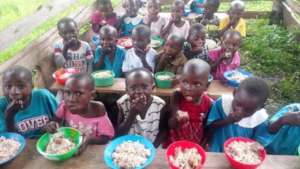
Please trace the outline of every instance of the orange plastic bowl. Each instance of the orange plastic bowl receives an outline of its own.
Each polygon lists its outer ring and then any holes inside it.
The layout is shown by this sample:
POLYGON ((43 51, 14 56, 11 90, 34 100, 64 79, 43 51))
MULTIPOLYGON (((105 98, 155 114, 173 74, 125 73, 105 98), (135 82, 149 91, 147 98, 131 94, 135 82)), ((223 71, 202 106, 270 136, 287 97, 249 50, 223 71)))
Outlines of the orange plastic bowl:
POLYGON ((80 72, 73 68, 69 68, 67 69, 59 69, 53 73, 53 77, 56 81, 58 83, 62 85, 65 85, 66 82, 69 77, 74 74, 78 73, 80 72))
POLYGON ((261 165, 263 161, 264 161, 266 156, 266 152, 265 149, 261 149, 259 152, 259 157, 260 155, 261 162, 257 164, 248 164, 242 163, 236 160, 230 155, 226 152, 226 148, 234 141, 245 142, 257 142, 248 138, 238 137, 234 137, 229 139, 224 143, 224 153, 226 157, 230 163, 233 168, 238 169, 255 169, 260 165, 261 165))
POLYGON ((185 140, 181 140, 183 141, 177 141, 173 143, 167 148, 166 155, 167 160, 170 168, 173 169, 178 169, 178 167, 175 167, 170 160, 169 156, 174 156, 175 154, 175 148, 177 147, 181 147, 182 149, 191 148, 196 148, 201 156, 202 157, 201 161, 201 165, 197 168, 195 169, 201 169, 203 166, 205 162, 206 158, 206 154, 203 148, 199 145, 193 142, 185 140))

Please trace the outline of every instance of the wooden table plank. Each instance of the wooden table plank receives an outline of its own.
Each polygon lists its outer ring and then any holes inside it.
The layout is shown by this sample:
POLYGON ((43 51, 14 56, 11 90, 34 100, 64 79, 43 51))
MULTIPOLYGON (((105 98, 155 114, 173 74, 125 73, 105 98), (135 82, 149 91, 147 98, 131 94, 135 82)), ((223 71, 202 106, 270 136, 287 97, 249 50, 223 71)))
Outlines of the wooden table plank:
MULTIPOLYGON (((233 90, 233 88, 225 85, 221 83, 221 82, 217 80, 213 80, 208 88, 207 92, 211 97, 215 98, 220 96, 224 94, 232 94, 233 90)), ((108 87, 96 87, 96 91, 100 93, 104 93, 108 94, 110 93, 123 94, 126 92, 125 83, 125 79, 123 78, 116 78, 113 85, 108 87)), ((154 95, 163 96, 171 96, 172 94, 176 89, 177 88, 167 89, 154 88, 153 93, 154 95)), ((63 88, 63 86, 55 82, 51 87, 50 90, 55 91, 57 91, 63 88)))
MULTIPOLYGON (((5 169, 103 169, 107 168, 103 160, 103 151, 105 148, 105 146, 99 145, 92 145, 88 146, 87 150, 80 155, 72 158, 64 162, 55 162, 49 161, 42 156, 37 153, 35 146, 36 140, 27 140, 27 145, 25 149, 21 155, 17 158, 11 162, 0 167, 0 168, 5 169)), ((299 157, 295 156, 280 156, 268 155, 262 166, 257 169, 300 169, 299 161, 299 157)), ((220 153, 207 153, 207 159, 204 166, 204 169, 229 169, 231 168, 229 164, 225 158, 224 154, 220 153)), ((152 169, 167 169, 168 167, 165 157, 165 150, 161 149, 157 149, 156 157, 152 164, 147 168, 152 169)))

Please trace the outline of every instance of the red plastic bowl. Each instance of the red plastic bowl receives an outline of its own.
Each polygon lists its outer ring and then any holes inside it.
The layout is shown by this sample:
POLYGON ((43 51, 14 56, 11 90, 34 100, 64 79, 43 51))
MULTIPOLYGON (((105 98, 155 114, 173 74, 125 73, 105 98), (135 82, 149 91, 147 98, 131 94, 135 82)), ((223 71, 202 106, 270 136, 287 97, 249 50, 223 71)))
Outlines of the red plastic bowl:
POLYGON ((56 71, 53 73, 53 77, 56 81, 58 83, 62 85, 65 85, 66 82, 69 77, 74 74, 79 73, 79 71, 73 68, 69 68, 67 69, 60 69, 56 71))
POLYGON ((127 49, 131 48, 133 45, 132 39, 129 37, 125 37, 118 39, 117 44, 127 49))
POLYGON ((175 148, 178 147, 182 147, 182 149, 191 148, 196 148, 201 156, 202 157, 201 162, 201 166, 200 166, 196 169, 201 169, 203 166, 205 162, 206 158, 206 154, 203 148, 199 145, 190 141, 183 140, 181 141, 177 141, 168 146, 166 153, 166 157, 170 168, 173 169, 179 169, 173 165, 169 158, 170 156, 174 156, 175 152, 175 148))
POLYGON ((262 163, 265 159, 266 155, 266 151, 263 149, 262 148, 259 152, 259 155, 261 159, 261 162, 257 164, 248 164, 242 163, 234 159, 231 155, 227 154, 226 149, 233 141, 248 142, 257 142, 248 138, 238 137, 234 137, 229 139, 224 143, 224 153, 226 157, 230 163, 233 168, 238 169, 256 169, 259 165, 263 164, 262 163))

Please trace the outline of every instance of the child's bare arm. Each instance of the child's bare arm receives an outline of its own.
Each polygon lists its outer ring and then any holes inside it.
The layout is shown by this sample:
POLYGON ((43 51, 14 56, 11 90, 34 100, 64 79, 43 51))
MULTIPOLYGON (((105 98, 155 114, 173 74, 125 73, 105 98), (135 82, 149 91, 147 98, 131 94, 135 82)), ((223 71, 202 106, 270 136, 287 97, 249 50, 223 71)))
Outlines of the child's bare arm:
POLYGON ((291 112, 293 113, 288 113, 273 123, 272 122, 269 126, 269 132, 272 133, 277 133, 283 125, 289 125, 296 126, 300 126, 300 112, 291 112))
POLYGON ((166 39, 168 34, 170 33, 171 27, 174 22, 174 18, 173 20, 172 16, 166 27, 162 29, 161 36, 165 39, 166 39))
POLYGON ((179 91, 178 91, 174 92, 174 93, 171 98, 170 104, 171 110, 171 114, 170 114, 171 116, 168 121, 169 126, 170 128, 174 128, 178 127, 179 123, 178 125, 177 114, 177 112, 179 108, 178 106, 179 104, 179 99, 182 95, 181 94, 179 91))
POLYGON ((231 124, 239 121, 244 118, 244 114, 242 113, 230 113, 227 117, 223 119, 217 120, 211 123, 211 125, 209 127, 212 132, 215 129, 231 124))
POLYGON ((93 69, 96 70, 100 69, 103 65, 104 63, 104 52, 100 53, 99 50, 96 50, 95 56, 97 57, 98 54, 99 58, 99 61, 93 65, 93 69))
POLYGON ((5 111, 5 116, 7 131, 12 132, 14 132, 15 131, 14 118, 17 112, 21 109, 21 105, 17 100, 13 100, 7 107, 5 111))
POLYGON ((166 64, 166 58, 165 58, 163 53, 162 53, 158 55, 157 60, 158 60, 155 72, 163 71, 166 64))
POLYGON ((130 112, 127 118, 121 122, 118 126, 117 134, 120 136, 121 135, 123 135, 129 132, 130 128, 136 117, 137 114, 138 113, 133 110, 130 110, 130 112))
POLYGON ((224 58, 225 54, 220 54, 222 55, 218 58, 216 59, 218 60, 212 61, 210 62, 211 68, 212 70, 216 70, 217 68, 220 64, 225 58, 225 56, 224 58))
POLYGON ((159 132, 157 136, 156 137, 156 138, 153 143, 156 148, 164 141, 166 140, 167 134, 168 124, 167 126, 168 120, 168 110, 166 109, 169 109, 165 106, 161 111, 160 118, 159 128, 159 132))

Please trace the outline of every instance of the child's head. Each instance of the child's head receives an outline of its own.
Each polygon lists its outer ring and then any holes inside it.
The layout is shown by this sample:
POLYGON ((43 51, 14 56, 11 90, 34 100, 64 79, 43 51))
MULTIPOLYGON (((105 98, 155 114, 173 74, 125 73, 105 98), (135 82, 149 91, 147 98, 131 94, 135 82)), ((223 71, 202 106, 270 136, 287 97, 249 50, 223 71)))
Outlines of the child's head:
POLYGON ((163 51, 164 49, 164 54, 166 54, 166 55, 170 57, 168 58, 174 59, 182 50, 185 40, 183 37, 176 35, 171 35, 167 40, 164 46, 163 51))
POLYGON ((57 28, 60 36, 63 38, 64 42, 65 42, 71 45, 71 46, 76 44, 78 41, 78 28, 76 23, 73 19, 69 18, 64 18, 60 20, 59 21, 57 24, 57 28))
POLYGON ((234 30, 230 29, 231 30, 227 30, 224 34, 222 38, 222 48, 233 53, 237 51, 239 48, 241 44, 242 38, 240 33, 234 30))
POLYGON ((63 97, 66 104, 69 110, 73 113, 82 113, 87 110, 89 102, 93 98, 94 88, 94 82, 93 78, 89 75, 87 74, 81 73, 79 74, 75 74, 70 77, 66 82, 64 89, 64 92, 63 97))
POLYGON ((269 88, 267 84, 263 79, 256 77, 251 77, 246 79, 241 83, 239 88, 238 89, 234 91, 234 98, 232 102, 232 111, 238 113, 243 113, 245 117, 251 116, 254 113, 258 110, 264 107, 264 105, 269 95, 269 88))
POLYGON ((113 27, 109 25, 107 25, 103 26, 100 30, 101 44, 101 45, 103 49, 103 51, 108 52, 106 53, 111 52, 112 52, 116 45, 117 39, 117 30, 113 27))
POLYGON ((220 4, 220 0, 206 0, 204 4, 204 14, 206 18, 213 18, 214 13, 217 12, 220 4))
POLYGON ((174 22, 180 22, 182 17, 184 16, 184 5, 185 7, 184 1, 180 0, 175 0, 172 6, 172 8, 171 15, 173 19, 174 17, 174 22))
POLYGON ((122 5, 125 10, 127 16, 131 17, 135 17, 137 15, 138 7, 134 0, 123 0, 123 4, 122 5))
POLYGON ((234 0, 233 2, 232 0, 229 11, 229 15, 230 19, 235 21, 237 22, 242 16, 244 12, 245 8, 245 3, 241 0, 234 0))
POLYGON ((102 14, 107 16, 108 15, 112 13, 113 11, 113 9, 112 4, 110 0, 97 0, 96 3, 97 8, 102 14))
POLYGON ((139 69, 135 69, 129 72, 126 77, 126 90, 131 99, 135 99, 143 97, 146 98, 146 102, 150 98, 152 91, 154 87, 154 81, 152 73, 148 70, 144 68, 137 68, 139 69))
POLYGON ((184 66, 182 74, 180 78, 180 88, 182 93, 186 100, 196 102, 198 102, 202 95, 205 90, 207 89, 208 85, 208 79, 210 71, 210 67, 208 63, 200 59, 190 59, 184 66))
POLYGON ((147 4, 148 15, 150 18, 154 18, 158 16, 159 13, 161 8, 159 0, 149 0, 147 4))
POLYGON ((19 66, 14 66, 4 71, 3 75, 3 79, 2 77, 3 83, 3 92, 9 101, 18 101, 18 103, 22 105, 27 103, 30 101, 32 88, 33 87, 31 71, 26 68, 19 66))
POLYGON ((149 45, 151 40, 150 39, 151 33, 150 28, 144 25, 139 25, 135 27, 132 32, 132 39, 134 48, 142 50, 146 50, 148 45, 149 45))
POLYGON ((197 23, 195 24, 193 24, 190 28, 189 33, 187 41, 188 39, 188 41, 192 46, 193 47, 201 47, 201 48, 203 47, 205 43, 206 35, 205 29, 202 24, 197 23))

